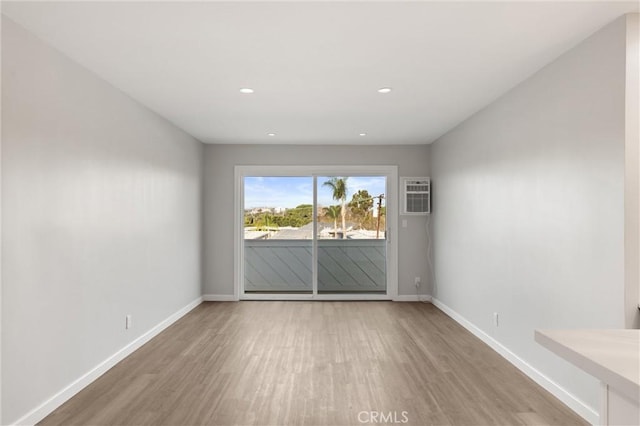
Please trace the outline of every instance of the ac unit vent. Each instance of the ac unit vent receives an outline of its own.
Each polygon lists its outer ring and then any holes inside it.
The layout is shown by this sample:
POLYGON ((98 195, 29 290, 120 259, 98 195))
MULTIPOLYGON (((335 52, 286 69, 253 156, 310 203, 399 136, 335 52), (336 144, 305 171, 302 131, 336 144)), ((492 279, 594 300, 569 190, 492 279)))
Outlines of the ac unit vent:
POLYGON ((402 214, 407 215, 425 215, 429 214, 431 209, 430 200, 430 179, 427 177, 414 178, 416 177, 406 177, 401 179, 402 183, 403 203, 402 210, 402 214))

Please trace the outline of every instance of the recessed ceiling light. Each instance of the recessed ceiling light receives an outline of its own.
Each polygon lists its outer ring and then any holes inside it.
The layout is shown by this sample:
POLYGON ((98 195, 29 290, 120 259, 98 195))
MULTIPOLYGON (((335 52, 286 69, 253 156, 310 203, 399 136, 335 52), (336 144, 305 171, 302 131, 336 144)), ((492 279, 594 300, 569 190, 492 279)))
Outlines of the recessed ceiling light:
POLYGON ((268 133, 267 135, 271 137, 273 137, 277 135, 274 133, 268 133))
POLYGON ((250 88, 242 88, 241 87, 240 92, 244 94, 249 94, 254 93, 254 90, 250 88))
POLYGON ((378 89, 379 94, 380 93, 385 93, 383 94, 389 93, 393 90, 392 89, 388 87, 385 87, 378 89))
POLYGON ((367 135, 366 133, 360 133, 359 136, 363 137, 367 135))

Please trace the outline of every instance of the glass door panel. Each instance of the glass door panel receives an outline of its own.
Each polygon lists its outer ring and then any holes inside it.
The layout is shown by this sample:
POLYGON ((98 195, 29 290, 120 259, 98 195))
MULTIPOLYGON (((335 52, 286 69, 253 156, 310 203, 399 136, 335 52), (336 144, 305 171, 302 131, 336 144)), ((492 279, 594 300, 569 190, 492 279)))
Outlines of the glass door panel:
POLYGON ((244 293, 313 293, 313 177, 276 177, 248 176, 243 179, 244 207, 244 248, 244 293))
POLYGON ((357 293, 386 294, 386 286, 386 176, 320 176, 316 178, 317 204, 316 212, 317 228, 317 290, 318 294, 339 293, 357 293))

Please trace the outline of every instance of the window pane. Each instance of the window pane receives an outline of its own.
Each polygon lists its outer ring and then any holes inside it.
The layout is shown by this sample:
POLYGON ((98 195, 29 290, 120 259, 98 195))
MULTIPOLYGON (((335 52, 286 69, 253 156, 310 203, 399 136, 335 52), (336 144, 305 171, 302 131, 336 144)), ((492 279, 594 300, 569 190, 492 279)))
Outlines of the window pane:
POLYGON ((259 292, 308 293, 312 291, 313 262, 312 251, 313 223, 313 177, 244 177, 244 248, 245 292, 259 292))
POLYGON ((386 293, 386 242, 385 238, 386 220, 386 178, 378 176, 363 177, 326 176, 317 178, 318 192, 318 293, 386 293))

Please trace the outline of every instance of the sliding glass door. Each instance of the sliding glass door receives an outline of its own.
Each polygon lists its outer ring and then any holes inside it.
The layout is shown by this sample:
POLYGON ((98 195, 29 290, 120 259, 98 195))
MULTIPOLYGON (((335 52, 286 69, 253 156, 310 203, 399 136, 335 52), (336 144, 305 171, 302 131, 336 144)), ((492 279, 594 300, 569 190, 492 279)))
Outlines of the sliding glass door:
POLYGON ((313 279, 313 178, 293 176, 280 177, 268 176, 246 176, 244 180, 243 238, 244 242, 244 289, 246 293, 312 293, 313 279))
POLYGON ((386 294, 386 233, 385 206, 386 176, 320 176, 316 178, 317 195, 317 290, 319 294, 336 293, 359 293, 386 294))
POLYGON ((237 166, 236 177, 239 200, 237 204, 239 243, 236 253, 238 277, 237 288, 239 297, 244 299, 371 298, 387 298, 393 294, 389 289, 389 234, 388 201, 390 197, 390 173, 386 168, 385 173, 361 170, 355 173, 344 170, 332 173, 290 167, 275 168, 269 167, 237 166))

